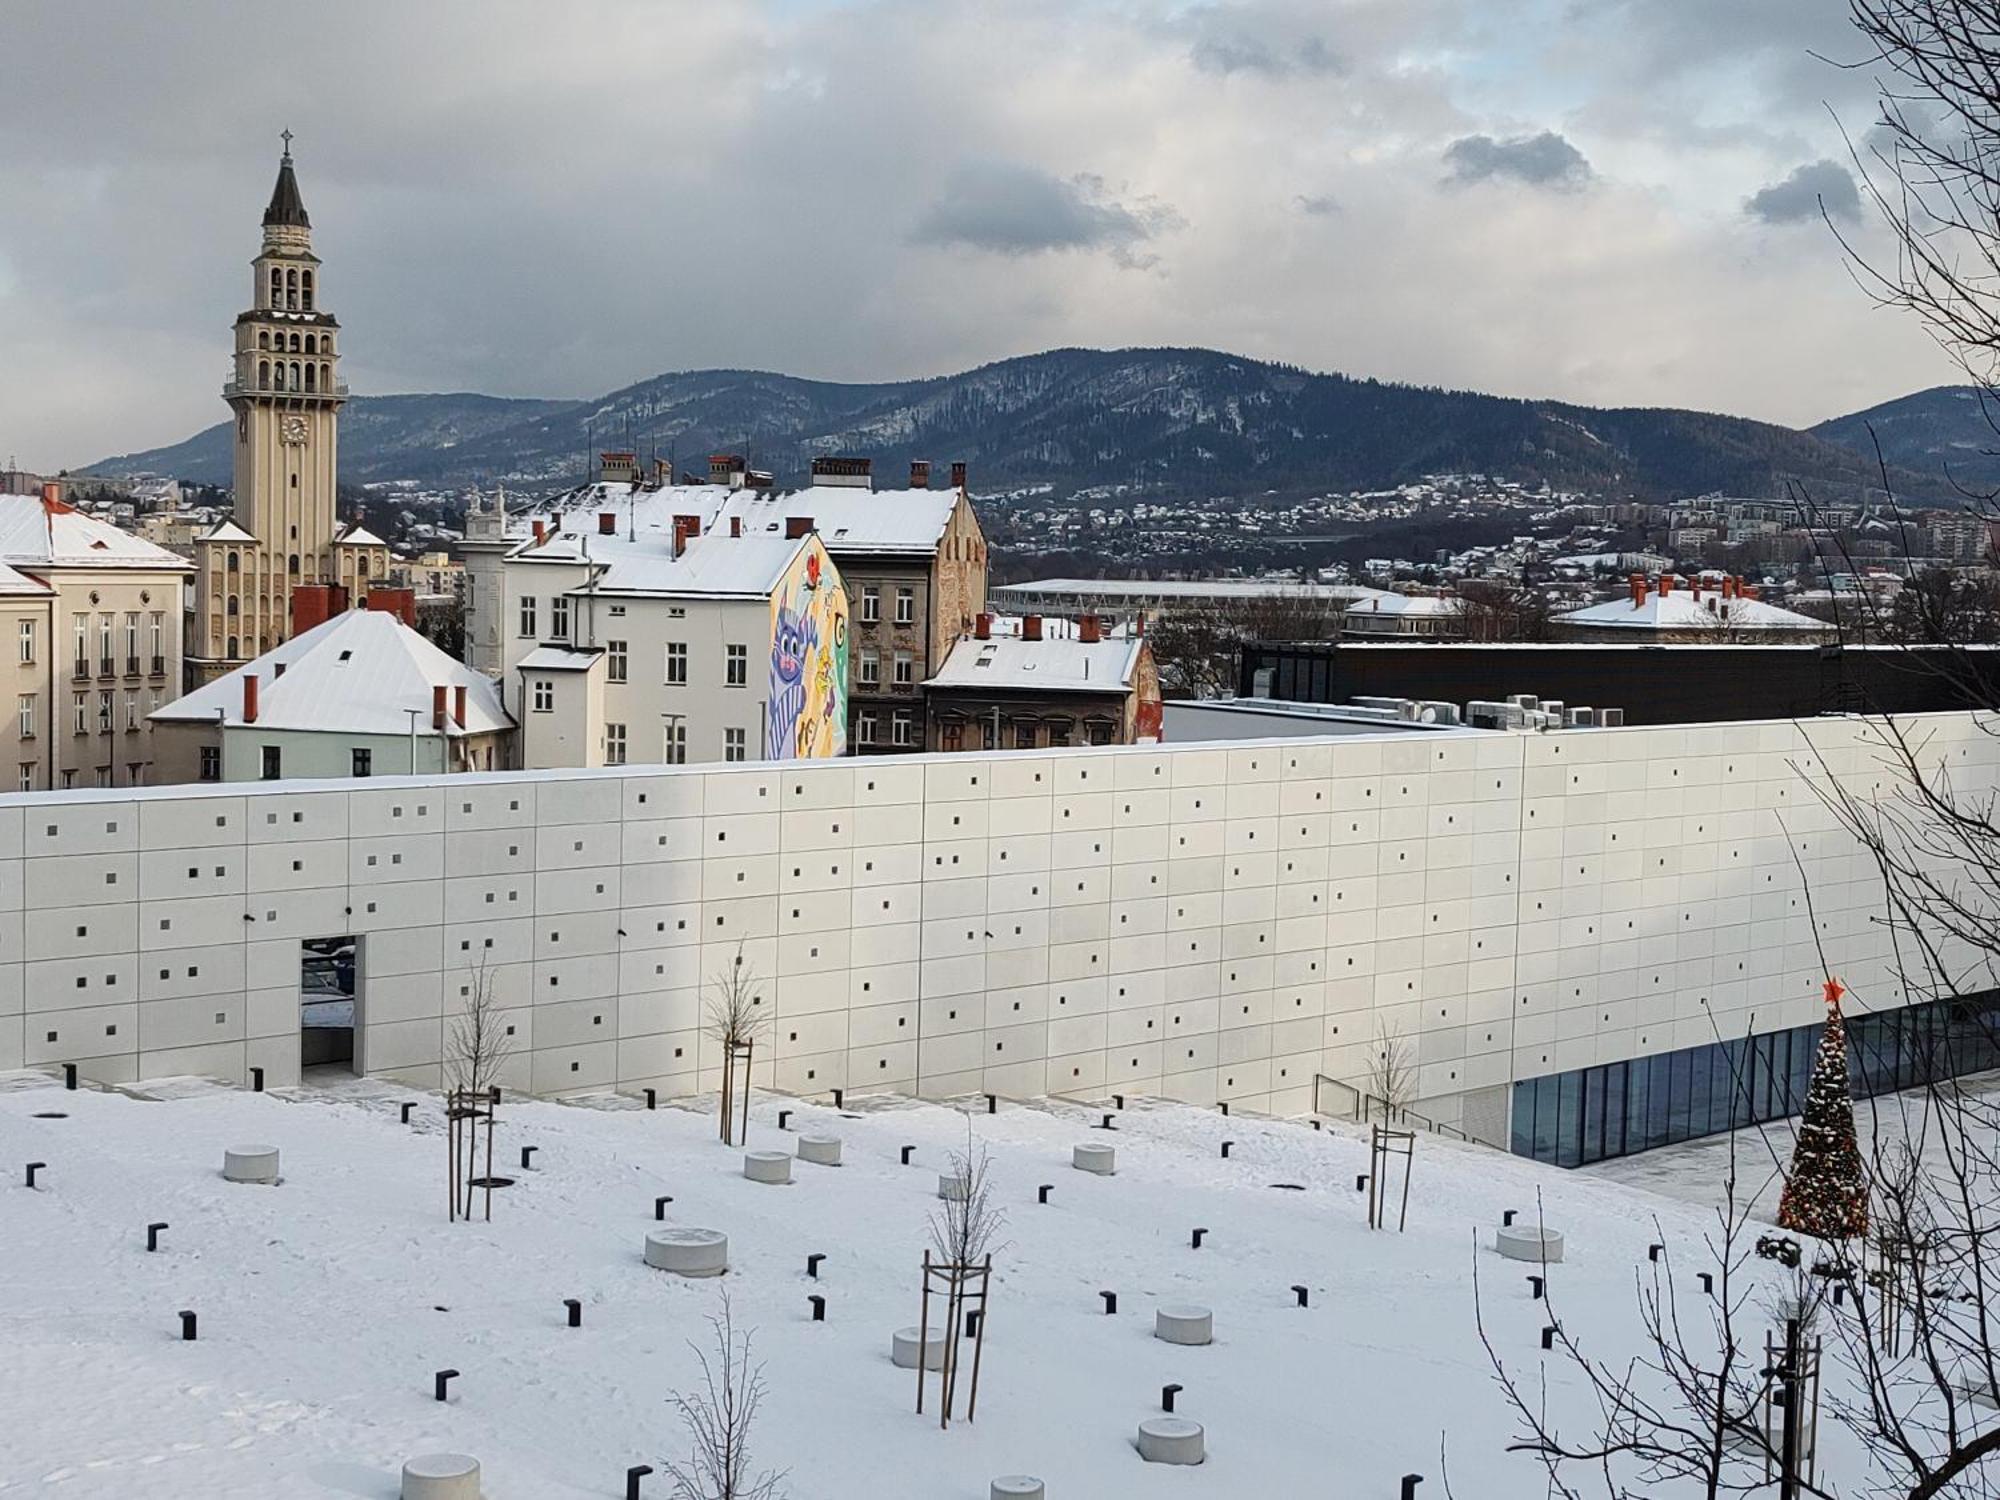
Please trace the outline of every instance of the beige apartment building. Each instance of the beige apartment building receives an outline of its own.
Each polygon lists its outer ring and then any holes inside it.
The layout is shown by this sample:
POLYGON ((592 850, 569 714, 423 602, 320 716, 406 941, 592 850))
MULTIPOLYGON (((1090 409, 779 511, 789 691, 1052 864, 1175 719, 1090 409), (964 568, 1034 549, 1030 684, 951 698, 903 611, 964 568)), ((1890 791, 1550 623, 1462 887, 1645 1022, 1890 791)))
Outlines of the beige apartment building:
POLYGON ((339 324, 320 302, 319 259, 312 251, 311 226, 297 184, 288 142, 273 193, 263 216, 261 250, 253 264, 253 306, 236 318, 233 369, 222 393, 234 416, 233 516, 197 541, 194 608, 189 643, 188 684, 195 687, 267 651, 292 634, 291 591, 300 584, 338 584, 356 606, 389 570, 388 545, 357 524, 343 527, 337 519, 338 416, 349 392, 339 376, 339 324))
POLYGON ((39 495, 0 495, 0 636, 6 680, 0 687, 0 786, 19 791, 142 785, 154 782, 155 742, 147 716, 178 694, 181 666, 181 627, 187 563, 170 552, 63 504, 53 483, 39 495))

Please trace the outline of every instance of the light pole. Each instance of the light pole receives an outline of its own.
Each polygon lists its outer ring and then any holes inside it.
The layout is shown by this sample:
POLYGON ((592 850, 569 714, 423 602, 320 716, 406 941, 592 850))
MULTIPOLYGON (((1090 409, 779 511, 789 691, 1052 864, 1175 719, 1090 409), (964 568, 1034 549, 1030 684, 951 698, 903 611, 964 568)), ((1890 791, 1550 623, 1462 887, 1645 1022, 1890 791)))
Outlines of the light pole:
POLYGON ((423 711, 422 709, 406 709, 405 712, 409 719, 408 743, 409 749, 409 773, 413 775, 417 774, 416 759, 417 733, 417 721, 423 711))

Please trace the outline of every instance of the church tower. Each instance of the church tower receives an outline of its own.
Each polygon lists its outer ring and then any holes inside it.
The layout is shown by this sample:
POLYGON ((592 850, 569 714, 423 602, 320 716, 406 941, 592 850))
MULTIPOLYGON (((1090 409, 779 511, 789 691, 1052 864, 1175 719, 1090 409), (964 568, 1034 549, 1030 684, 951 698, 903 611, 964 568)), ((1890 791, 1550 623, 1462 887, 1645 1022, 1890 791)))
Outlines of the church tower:
POLYGON ((342 529, 337 519, 338 417, 348 392, 339 374, 339 324, 321 303, 320 268, 286 133, 276 181, 262 220, 261 248, 253 264, 253 305, 235 319, 233 368, 222 393, 233 414, 233 517, 197 543, 196 605, 190 640, 190 685, 198 685, 275 646, 292 632, 292 590, 302 585, 338 584, 347 590, 345 604, 359 605, 372 582, 383 580, 388 564, 387 546, 357 526, 342 529))

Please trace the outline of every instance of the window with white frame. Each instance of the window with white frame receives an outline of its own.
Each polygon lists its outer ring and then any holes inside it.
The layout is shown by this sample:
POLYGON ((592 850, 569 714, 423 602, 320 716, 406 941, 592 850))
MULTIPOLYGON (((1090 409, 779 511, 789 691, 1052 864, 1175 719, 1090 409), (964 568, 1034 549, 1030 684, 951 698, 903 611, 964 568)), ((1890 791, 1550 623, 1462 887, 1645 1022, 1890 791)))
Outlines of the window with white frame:
POLYGON ((865 623, 874 623, 880 620, 880 587, 873 585, 867 585, 862 589, 861 612, 861 620, 865 623))
POLYGON ((748 660, 747 645, 729 644, 725 648, 725 685, 731 687, 746 687, 748 678, 748 660))
POLYGON ((627 745, 626 726, 621 723, 606 723, 604 728, 605 736, 605 764, 609 766, 619 766, 627 763, 627 745))
POLYGON ((879 657, 876 652, 870 650, 860 653, 858 681, 862 687, 872 687, 878 685, 880 680, 880 666, 879 657))
POLYGON ((671 642, 666 644, 665 669, 665 684, 670 685, 683 685, 687 684, 688 658, 686 644, 681 642, 671 642))
POLYGON ((892 717, 892 744, 899 746, 908 746, 912 744, 912 733, 913 725, 911 713, 899 710, 892 717))
POLYGON ((36 621, 28 618, 19 622, 19 659, 22 665, 32 665, 36 659, 36 621))
POLYGON ((18 707, 18 734, 21 739, 32 739, 36 732, 36 694, 24 694, 19 696, 18 707))
POLYGON ((607 682, 626 683, 628 674, 628 643, 623 640, 608 640, 607 645, 607 682))
POLYGON ((901 686, 907 686, 912 684, 914 680, 912 655, 908 651, 897 651, 894 656, 894 684, 901 686))
POLYGON ((915 616, 914 591, 913 587, 897 587, 895 622, 899 624, 909 624, 914 622, 915 616))
POLYGON ((729 762, 740 762, 747 759, 747 733, 745 729, 736 727, 729 727, 724 729, 724 761, 729 762))
POLYGON ((139 693, 135 690, 125 692, 125 730, 136 731, 140 728, 139 693))
POLYGON ((101 691, 98 696, 97 717, 97 729, 99 733, 109 734, 114 728, 115 704, 115 694, 109 691, 101 691))
POLYGON ((36 775, 38 767, 37 762, 24 762, 19 765, 18 791, 29 792, 35 790, 36 775))
POLYGON ((139 623, 140 617, 138 611, 129 611, 125 617, 125 650, 127 671, 138 671, 139 655, 139 623))
POLYGON ((568 640, 570 632, 570 600, 565 596, 556 596, 551 599, 550 621, 552 637, 557 640, 568 640))
POLYGON ((87 719, 88 709, 87 694, 77 692, 73 697, 73 732, 80 735, 87 733, 87 719))
POLYGON ((74 669, 77 676, 87 676, 89 672, 88 657, 88 615, 80 613, 73 615, 73 635, 74 669))
POLYGON ((537 679, 532 684, 531 696, 532 712, 547 713, 554 711, 554 694, 552 682, 547 679, 537 679))
POLYGON ((150 646, 150 655, 155 664, 164 664, 164 612, 154 612, 150 618, 149 638, 150 646))
POLYGON ((877 735, 877 715, 871 711, 863 711, 856 716, 856 738, 859 743, 869 744, 875 742, 877 735))
POLYGON ((664 735, 664 763, 677 765, 686 763, 686 727, 684 722, 676 720, 668 723, 664 735))
POLYGON ((100 614, 98 638, 100 672, 106 676, 113 672, 115 635, 115 616, 110 612, 104 612, 100 614))
POLYGON ((207 783, 221 780, 221 751, 219 746, 201 746, 199 752, 199 779, 207 783))
POLYGON ((519 637, 533 639, 538 634, 537 615, 537 599, 533 596, 522 596, 519 606, 519 637))

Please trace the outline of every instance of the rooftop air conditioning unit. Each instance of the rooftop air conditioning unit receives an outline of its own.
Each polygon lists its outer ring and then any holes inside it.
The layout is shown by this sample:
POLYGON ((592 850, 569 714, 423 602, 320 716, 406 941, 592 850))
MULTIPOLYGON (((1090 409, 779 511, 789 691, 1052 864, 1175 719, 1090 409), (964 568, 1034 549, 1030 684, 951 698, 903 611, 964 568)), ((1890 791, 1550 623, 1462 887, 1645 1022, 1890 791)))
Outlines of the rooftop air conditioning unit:
POLYGON ((1541 706, 1538 697, 1532 694, 1517 694, 1511 696, 1510 701, 1525 712, 1531 712, 1536 710, 1541 706))
POLYGON ((1449 725, 1455 725, 1461 722, 1459 706, 1453 703, 1442 701, 1424 701, 1419 704, 1421 718, 1425 722, 1449 725))
POLYGON ((1565 716, 1567 725, 1571 727, 1594 727, 1597 721, 1596 710, 1587 706, 1568 709, 1565 716))
POLYGON ((1394 711, 1401 713, 1409 700, 1397 697, 1371 696, 1353 696, 1349 701, 1354 706, 1363 708, 1394 711))
POLYGON ((1472 701, 1465 706, 1465 722, 1480 727, 1499 729, 1520 728, 1523 718, 1523 711, 1514 702, 1472 701))
POLYGON ((1625 711, 1621 708, 1606 708, 1598 711, 1598 721, 1601 727, 1622 727, 1625 722, 1625 711))
POLYGON ((1561 700, 1543 700, 1539 706, 1542 711, 1549 716, 1553 724, 1559 725, 1564 722, 1566 704, 1561 700))

